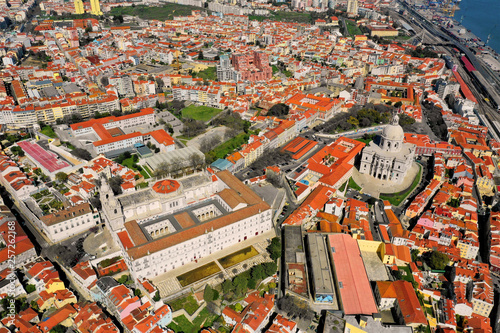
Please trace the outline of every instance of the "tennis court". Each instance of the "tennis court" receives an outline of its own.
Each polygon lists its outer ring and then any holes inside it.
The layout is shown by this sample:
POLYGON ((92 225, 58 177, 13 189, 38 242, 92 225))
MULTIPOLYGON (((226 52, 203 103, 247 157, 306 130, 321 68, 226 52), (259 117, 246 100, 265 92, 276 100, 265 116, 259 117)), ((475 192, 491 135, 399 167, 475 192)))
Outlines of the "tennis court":
POLYGON ((34 159, 39 163, 46 169, 51 173, 53 173, 59 170, 70 166, 70 164, 62 160, 59 160, 58 156, 54 153, 47 151, 37 144, 33 142, 26 141, 22 141, 17 143, 24 151, 28 155, 34 159))

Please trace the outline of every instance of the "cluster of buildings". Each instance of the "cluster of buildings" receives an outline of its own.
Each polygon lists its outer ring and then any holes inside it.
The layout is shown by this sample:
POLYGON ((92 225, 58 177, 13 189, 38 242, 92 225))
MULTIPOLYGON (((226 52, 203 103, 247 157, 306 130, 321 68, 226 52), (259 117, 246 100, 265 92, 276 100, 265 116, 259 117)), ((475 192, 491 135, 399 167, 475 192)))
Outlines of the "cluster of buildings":
MULTIPOLYGON (((207 16, 195 11, 193 15, 170 21, 151 21, 139 30, 133 30, 129 27, 103 28, 96 19, 67 20, 63 26, 56 21, 38 21, 34 34, 24 33, 13 37, 26 43, 19 55, 3 58, 4 65, 8 65, 2 76, 3 85, 11 86, 10 93, 0 94, 2 109, 0 113, 0 123, 13 128, 30 127, 39 122, 49 123, 66 122, 73 114, 89 120, 95 113, 110 113, 116 110, 126 112, 154 106, 165 101, 165 89, 172 89, 173 97, 223 109, 227 107, 247 118, 255 116, 250 107, 257 106, 267 110, 274 104, 289 102, 301 114, 301 103, 308 109, 317 110, 317 103, 290 99, 306 90, 313 90, 325 82, 328 90, 311 93, 318 98, 328 98, 342 110, 356 104, 389 102, 418 107, 418 99, 411 97, 421 95, 421 85, 443 77, 446 67, 442 60, 413 58, 405 54, 405 49, 394 44, 378 45, 360 35, 352 39, 335 32, 323 33, 320 27, 294 23, 245 21, 234 15, 207 16), (205 60, 193 63, 191 70, 195 72, 216 66, 218 81, 204 80, 190 75, 186 69, 177 74, 167 69, 147 73, 133 68, 140 64, 170 64, 177 58, 193 60, 193 53, 198 54, 202 49, 203 53, 219 55, 219 61, 205 60), (45 68, 24 65, 19 61, 26 52, 47 56, 50 60, 45 68), (293 75, 273 77, 271 65, 279 65, 293 75), (419 70, 407 75, 407 84, 403 83, 403 69, 410 64, 419 70), (356 89, 342 89, 355 83, 360 76, 366 76, 366 85, 356 85, 356 89), (83 46, 78 41, 88 33, 96 39, 83 46), (204 49, 204 45, 211 45, 209 50, 204 49), (394 93, 403 92, 404 98, 394 93)), ((371 19, 362 19, 357 24, 373 24, 371 19)))
MULTIPOLYGON (((92 119, 84 122, 71 124, 71 131, 75 138, 79 138, 84 137, 88 140, 93 141, 93 150, 96 155, 102 154, 115 156, 132 148, 141 148, 146 149, 145 145, 149 143, 155 145, 162 152, 167 152, 175 149, 175 143, 173 138, 163 129, 161 129, 146 133, 142 133, 137 131, 126 133, 127 129, 131 129, 142 126, 149 127, 156 123, 154 113, 156 112, 151 108, 146 108, 137 113, 116 117, 112 116, 96 119, 92 119)), ((144 152, 140 155, 146 156, 151 154, 151 152, 144 152)))
MULTIPOLYGON (((73 139, 92 142, 93 160, 70 159, 65 149, 24 139, 15 144, 28 156, 0 156, 0 181, 49 243, 58 243, 104 224, 118 250, 117 257, 80 262, 68 272, 86 302, 66 287, 50 261, 37 259, 35 249, 19 226, 16 262, 28 280, 16 282, 16 295, 23 295, 27 284, 35 286, 37 310, 18 313, 15 326, 27 331, 47 332, 58 325, 85 331, 167 332, 173 311, 160 300, 152 280, 239 244, 244 245, 259 237, 272 237, 276 212, 256 193, 233 175, 275 148, 291 154, 298 166, 285 176, 298 207, 283 222, 284 269, 280 274, 287 294, 309 303, 314 310, 330 310, 326 320, 346 331, 411 332, 424 326, 445 331, 491 331, 489 317, 494 306, 492 275, 500 269, 498 214, 492 212, 490 266, 480 256, 479 215, 497 193, 494 176, 498 168, 497 153, 500 143, 490 138, 475 113, 476 100, 456 70, 441 58, 415 58, 408 54, 414 45, 378 44, 364 36, 346 37, 334 29, 321 29, 328 23, 318 20, 315 25, 251 20, 230 8, 234 6, 212 1, 208 6, 220 14, 208 16, 200 11, 168 21, 142 21, 140 29, 125 27, 105 28, 95 19, 72 20, 62 24, 51 20, 35 22, 35 33, 18 33, 5 38, 0 77, 0 124, 11 130, 35 126, 39 123, 62 126, 73 139), (170 161, 190 163, 191 158, 204 161, 204 155, 192 147, 176 149, 173 138, 164 130, 140 131, 136 128, 156 125, 155 104, 178 100, 234 111, 257 128, 245 143, 207 168, 193 166, 180 177, 152 177, 109 159, 134 150, 142 159, 139 166, 158 170, 170 161), (388 125, 367 126, 382 133, 370 144, 336 133, 329 144, 299 136, 303 131, 325 123, 341 113, 367 103, 396 105, 397 113, 413 118, 417 124, 423 122, 422 104, 438 109, 447 129, 445 141, 433 140, 426 134, 405 133, 396 114, 388 125), (408 181, 418 158, 431 174, 428 181, 418 178, 422 190, 396 209, 390 202, 365 195, 353 196, 353 177, 361 175, 376 184, 383 182, 396 186, 408 181), (42 66, 28 66, 19 61, 26 52, 51 58, 42 66), (59 172, 67 173, 67 179, 49 187, 33 179, 41 171, 54 180, 59 172), (278 103, 289 111, 279 118, 267 114, 278 103), (195 73, 209 69, 216 72, 217 80, 201 79, 195 73), (95 302, 103 305, 122 325, 119 329, 95 302), (429 259, 440 254, 446 258, 439 269, 429 259), (135 287, 117 281, 126 272, 135 287), (153 156, 148 146, 157 146, 159 154, 153 156), (128 114, 93 118, 97 114, 128 114), (46 310, 56 308, 49 316, 41 316, 46 310), (168 66, 176 61, 177 74, 168 66)), ((281 313, 269 322, 276 309, 274 294, 249 293, 241 303, 241 312, 227 306, 221 312, 234 332, 296 332, 298 324, 281 313)), ((369 14, 355 23, 369 28, 372 36, 394 36, 393 21, 369 14)), ((44 9, 64 13, 69 6, 77 14, 102 15, 98 0, 69 4, 44 3, 44 9)), ((335 1, 293 1, 292 7, 319 12, 336 6, 335 1)), ((353 17, 385 4, 347 0, 347 14, 353 17)), ((0 234, 4 236, 12 214, 0 206, 0 234)), ((0 292, 7 290, 4 274, 0 271, 0 292)), ((0 262, 6 270, 7 256, 2 248, 0 262)), ((130 3, 105 3, 103 10, 130 3)), ((269 170, 280 173, 280 167, 270 166, 269 170)))

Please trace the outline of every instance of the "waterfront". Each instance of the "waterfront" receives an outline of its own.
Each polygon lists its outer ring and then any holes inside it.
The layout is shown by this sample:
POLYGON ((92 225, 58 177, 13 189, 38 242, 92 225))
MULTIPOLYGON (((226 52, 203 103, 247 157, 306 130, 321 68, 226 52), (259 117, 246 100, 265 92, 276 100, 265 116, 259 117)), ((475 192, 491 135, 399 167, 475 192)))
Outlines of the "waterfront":
POLYGON ((463 15, 462 25, 464 26, 477 36, 484 42, 486 42, 488 35, 491 34, 490 40, 488 45, 494 49, 498 53, 500 53, 500 26, 497 22, 497 15, 500 10, 500 1, 496 0, 462 0, 460 4, 460 10, 455 13, 455 19, 460 22, 463 15))

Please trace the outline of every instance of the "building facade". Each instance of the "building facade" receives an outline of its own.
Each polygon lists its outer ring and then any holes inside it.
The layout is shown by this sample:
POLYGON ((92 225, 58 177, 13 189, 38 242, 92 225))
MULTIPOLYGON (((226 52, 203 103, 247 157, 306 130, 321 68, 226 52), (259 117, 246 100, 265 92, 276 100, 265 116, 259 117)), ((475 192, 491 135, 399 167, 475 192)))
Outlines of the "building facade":
POLYGON ((177 180, 167 179, 159 181, 151 188, 125 195, 114 197, 106 184, 101 187, 101 193, 103 205, 103 213, 123 251, 124 257, 133 277, 137 279, 154 277, 246 240, 273 229, 271 209, 262 199, 226 170, 212 175, 207 172, 177 180))
POLYGON ((55 213, 43 216, 40 218, 41 222, 42 230, 52 242, 58 242, 87 230, 101 222, 99 213, 92 208, 88 203, 83 203, 60 211, 55 213))

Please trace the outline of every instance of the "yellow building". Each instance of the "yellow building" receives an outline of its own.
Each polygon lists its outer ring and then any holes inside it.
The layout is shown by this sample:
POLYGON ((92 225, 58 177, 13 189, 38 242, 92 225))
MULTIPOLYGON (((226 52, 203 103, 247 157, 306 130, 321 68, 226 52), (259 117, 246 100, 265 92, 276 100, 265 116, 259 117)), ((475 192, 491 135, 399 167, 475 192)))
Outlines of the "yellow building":
POLYGON ((91 14, 94 15, 99 16, 103 15, 102 10, 101 12, 99 0, 90 0, 91 6, 91 14))
POLYGON ((370 34, 373 38, 373 36, 388 37, 393 37, 398 36, 399 31, 395 29, 390 27, 387 27, 383 28, 375 28, 371 29, 370 34))
POLYGON ((84 14, 84 10, 83 1, 81 0, 74 0, 75 12, 75 14, 84 14))
POLYGON ((480 315, 485 317, 489 317, 493 307, 493 303, 483 301, 483 300, 477 298, 473 298, 472 300, 473 308, 473 312, 480 315))
POLYGON ((494 195, 494 184, 493 180, 487 177, 478 177, 476 181, 476 185, 481 195, 484 195, 489 196, 494 195))
POLYGON ((64 290, 66 289, 63 282, 59 279, 51 279, 46 283, 45 287, 46 287, 45 291, 49 294, 52 294, 60 290, 64 290))

